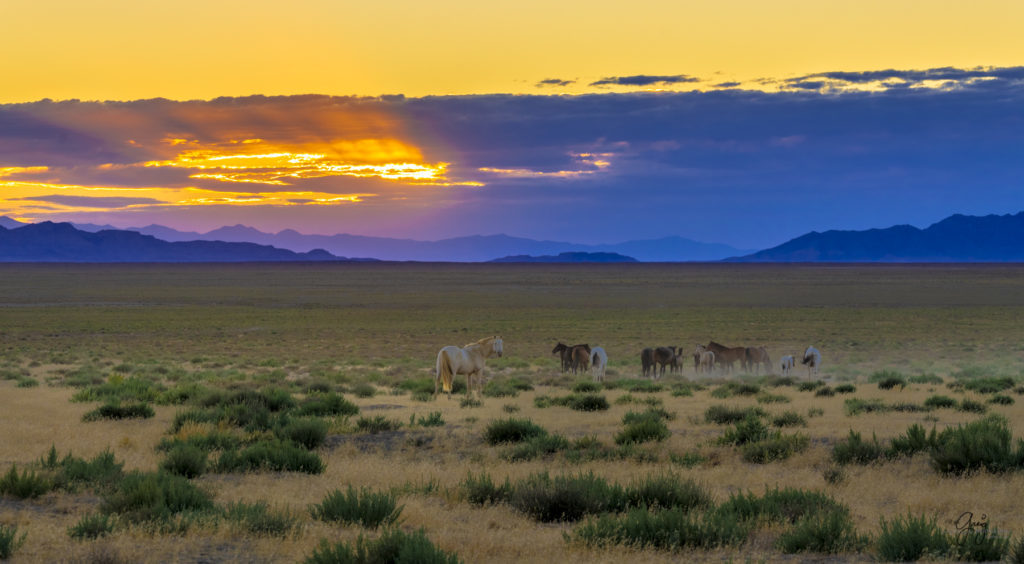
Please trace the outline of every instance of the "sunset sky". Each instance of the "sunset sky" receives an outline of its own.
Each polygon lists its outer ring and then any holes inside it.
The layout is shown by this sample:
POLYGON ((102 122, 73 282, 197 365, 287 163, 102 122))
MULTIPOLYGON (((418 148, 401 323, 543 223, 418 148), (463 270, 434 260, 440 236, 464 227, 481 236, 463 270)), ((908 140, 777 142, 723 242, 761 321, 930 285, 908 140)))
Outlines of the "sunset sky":
POLYGON ((126 227, 153 224, 200 231, 241 223, 269 232, 289 228, 308 233, 345 233, 423 239, 493 233, 591 243, 676 235, 748 248, 765 248, 811 230, 880 228, 901 222, 924 226, 951 214, 1015 213, 1024 209, 1024 5, 1017 1, 944 2, 940 1, 498 2, 179 1, 7 2, 0 6, 0 214, 28 221, 77 221, 126 227))

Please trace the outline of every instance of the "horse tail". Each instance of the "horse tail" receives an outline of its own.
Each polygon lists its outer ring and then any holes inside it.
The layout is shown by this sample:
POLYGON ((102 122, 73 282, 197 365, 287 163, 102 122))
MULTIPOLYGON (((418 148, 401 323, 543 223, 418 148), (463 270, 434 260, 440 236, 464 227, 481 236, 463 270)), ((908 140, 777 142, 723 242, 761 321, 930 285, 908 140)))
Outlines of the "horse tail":
POLYGON ((441 380, 443 391, 446 393, 452 393, 453 374, 451 364, 451 360, 446 350, 441 350, 438 356, 436 369, 437 371, 437 377, 441 380))

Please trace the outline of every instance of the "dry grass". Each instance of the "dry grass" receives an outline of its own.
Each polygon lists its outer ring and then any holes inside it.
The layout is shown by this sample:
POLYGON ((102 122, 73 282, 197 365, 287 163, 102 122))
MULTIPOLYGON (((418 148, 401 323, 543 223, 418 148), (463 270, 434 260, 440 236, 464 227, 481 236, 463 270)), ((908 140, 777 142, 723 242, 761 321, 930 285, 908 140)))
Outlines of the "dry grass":
MULTIPOLYGON (((913 512, 937 515, 946 531, 963 511, 983 512, 998 529, 1024 534, 1024 518, 1012 493, 1024 489, 1024 473, 946 477, 932 471, 925 456, 844 469, 845 478, 833 486, 824 480, 833 444, 852 430, 887 441, 915 423, 942 428, 978 417, 951 409, 846 415, 842 402, 850 397, 919 404, 935 393, 985 400, 985 396, 952 392, 943 385, 916 384, 886 392, 865 381, 877 369, 934 373, 945 378, 968 365, 1019 378, 1024 364, 1018 320, 1024 312, 1024 267, 850 267, 837 273, 829 267, 612 267, 477 268, 468 266, 380 265, 351 267, 310 266, 303 278, 280 266, 202 267, 3 267, 0 289, 11 291, 0 321, 4 367, 28 371, 44 385, 17 389, 13 380, 0 380, 0 470, 33 463, 51 447, 88 458, 110 448, 128 469, 155 470, 162 456, 152 448, 166 435, 177 407, 159 405, 152 420, 80 422, 94 404, 69 402, 74 390, 44 383, 78 366, 94 365, 107 377, 122 363, 149 374, 200 373, 212 385, 230 386, 233 379, 259 385, 279 369, 285 382, 376 383, 379 394, 365 399, 346 394, 368 417, 381 414, 399 421, 440 411, 446 425, 371 435, 350 434, 351 422, 337 421, 320 453, 327 465, 324 474, 270 473, 202 476, 195 481, 215 494, 217 503, 265 501, 301 514, 302 533, 282 539, 249 536, 226 526, 189 531, 187 540, 123 527, 102 541, 71 541, 66 529, 100 504, 96 495, 51 493, 30 502, 0 498, 0 521, 28 531, 28 540, 11 562, 60 561, 293 561, 311 553, 321 538, 350 541, 365 531, 310 519, 307 508, 338 487, 409 490, 435 482, 436 492, 401 494, 403 528, 425 528, 433 543, 471 562, 573 561, 618 562, 670 562, 682 557, 650 550, 584 550, 564 542, 572 524, 538 524, 504 505, 476 508, 460 499, 458 484, 471 472, 516 480, 540 471, 589 472, 623 484, 643 475, 670 470, 705 484, 719 502, 736 492, 786 486, 825 491, 849 507, 859 532, 876 533, 880 518, 913 512), (634 377, 640 345, 705 342, 710 338, 731 343, 766 343, 775 358, 813 342, 826 354, 824 380, 857 382, 857 393, 822 397, 787 386, 768 390, 791 398, 789 403, 758 404, 754 396, 714 399, 714 381, 691 397, 632 392, 634 399, 656 398, 677 417, 667 423, 672 434, 665 442, 643 446, 657 461, 620 460, 567 463, 561 455, 511 464, 481 438, 488 421, 509 416, 505 408, 571 440, 589 435, 610 446, 626 412, 644 410, 644 403, 616 404, 626 391, 606 389, 610 410, 580 413, 565 407, 535 408, 535 396, 568 394, 571 383, 559 374, 549 349, 556 340, 598 342, 608 350, 616 377, 634 377), (536 387, 515 397, 485 398, 481 408, 461 408, 458 397, 422 402, 391 393, 391 383, 428 374, 438 347, 502 332, 508 355, 491 364, 495 378, 524 377, 536 387), (725 427, 704 422, 704 410, 713 405, 760 406, 772 415, 791 410, 807 417, 807 427, 785 430, 808 435, 812 446, 784 461, 763 465, 745 464, 736 448, 716 444, 725 427), (697 451, 709 459, 688 470, 671 462, 670 456, 697 451), (69 269, 82 281, 72 289, 56 279, 69 269), (453 286, 465 294, 465 303, 443 316, 439 311, 458 302, 453 286)), ((771 544, 778 530, 759 530, 741 549, 686 553, 685 560, 780 559, 771 544)), ((1016 437, 1024 436, 1024 397, 1015 404, 988 408, 1006 416, 1016 437)), ((870 554, 850 554, 847 560, 870 560, 870 554)))

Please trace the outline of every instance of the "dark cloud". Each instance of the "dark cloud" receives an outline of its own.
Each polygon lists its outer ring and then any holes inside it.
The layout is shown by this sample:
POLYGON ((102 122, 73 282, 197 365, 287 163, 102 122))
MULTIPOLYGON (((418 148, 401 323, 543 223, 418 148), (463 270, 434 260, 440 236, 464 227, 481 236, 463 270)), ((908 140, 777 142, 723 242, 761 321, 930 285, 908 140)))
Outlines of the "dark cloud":
POLYGON ((151 198, 107 197, 75 196, 67 195, 48 195, 22 198, 10 198, 14 201, 36 201, 72 207, 95 208, 99 207, 106 208, 123 208, 131 206, 161 204, 166 202, 151 198))
POLYGON ((720 88, 732 88, 740 86, 740 82, 729 81, 731 82, 724 82, 715 84, 714 86, 720 88))
POLYGON ((610 86, 614 85, 623 86, 647 86, 699 82, 698 78, 686 75, 631 75, 633 76, 613 77, 607 77, 591 83, 590 86, 610 86))
POLYGON ((932 89, 944 89, 969 87, 988 88, 1024 81, 1024 66, 1016 67, 977 67, 969 69, 946 67, 917 70, 901 70, 893 69, 855 72, 845 71, 835 71, 812 74, 785 80, 781 83, 791 88, 804 89, 841 88, 845 85, 858 85, 881 82, 889 89, 903 89, 918 86, 927 86, 932 89))
MULTIPOLYGON (((1023 210, 1024 85, 1016 68, 912 71, 934 82, 952 81, 957 87, 944 90, 905 87, 873 92, 830 91, 830 82, 871 83, 893 72, 812 75, 790 82, 803 87, 777 92, 732 89, 717 91, 536 96, 509 95, 360 98, 317 96, 224 98, 203 102, 142 101, 119 103, 43 103, 0 106, 1 130, 0 167, 67 162, 58 181, 87 185, 98 182, 146 185, 147 174, 162 173, 158 185, 189 180, 182 171, 84 166, 165 158, 179 150, 160 141, 171 134, 219 143, 248 136, 301 141, 395 137, 423 150, 425 160, 449 162, 453 179, 486 181, 486 186, 442 189, 401 185, 381 179, 310 179, 296 188, 382 194, 357 206, 291 206, 274 210, 275 226, 314 230, 312 217, 324 225, 315 229, 421 238, 497 232, 551 239, 614 241, 675 234, 750 248, 768 246, 810 230, 855 229, 910 223, 922 226, 952 213, 1005 213, 1023 210), (480 173, 479 168, 520 172, 516 174, 480 173)), ((160 205, 161 223, 178 216, 216 221, 229 209, 234 224, 257 212, 247 208, 190 209, 187 215, 160 205)), ((292 203, 306 203, 306 196, 295 194, 292 203)))
POLYGON ((553 78, 540 80, 536 85, 538 87, 562 87, 574 84, 577 80, 568 80, 553 78))

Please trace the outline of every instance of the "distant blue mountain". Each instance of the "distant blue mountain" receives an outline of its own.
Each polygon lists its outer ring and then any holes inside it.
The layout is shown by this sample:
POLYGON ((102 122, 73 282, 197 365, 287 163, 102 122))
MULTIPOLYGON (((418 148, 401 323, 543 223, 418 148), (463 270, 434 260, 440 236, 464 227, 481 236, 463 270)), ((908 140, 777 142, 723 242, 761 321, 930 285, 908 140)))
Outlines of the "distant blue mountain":
POLYGON ((243 262, 266 261, 333 261, 342 259, 322 250, 300 253, 252 243, 230 243, 214 241, 168 242, 132 231, 116 230, 103 230, 93 233, 79 230, 68 223, 43 222, 24 225, 15 229, 0 228, 0 261, 7 262, 243 262))
POLYGON ((615 253, 607 253, 599 252, 595 253, 579 252, 566 252, 556 255, 545 255, 541 256, 519 255, 510 256, 494 259, 487 262, 496 263, 633 263, 638 262, 635 258, 615 253))
POLYGON ((733 262, 1015 262, 1024 261, 1024 211, 1013 215, 968 216, 956 214, 923 229, 907 225, 861 231, 840 231, 812 232, 775 247, 744 256, 726 259, 733 262))
MULTIPOLYGON (((336 255, 374 257, 382 260, 476 262, 514 255, 555 255, 565 252, 605 252, 622 254, 647 262, 713 261, 750 252, 726 245, 699 242, 679 237, 667 237, 658 239, 629 241, 615 244, 590 245, 553 241, 542 241, 499 234, 470 236, 431 241, 362 236, 346 234, 326 235, 306 235, 290 229, 275 233, 266 233, 244 225, 227 226, 205 233, 183 232, 159 225, 127 228, 168 241, 216 240, 232 242, 250 242, 303 252, 317 248, 324 249, 336 255)), ((76 224, 79 229, 92 231, 111 227, 88 224, 76 224)))

